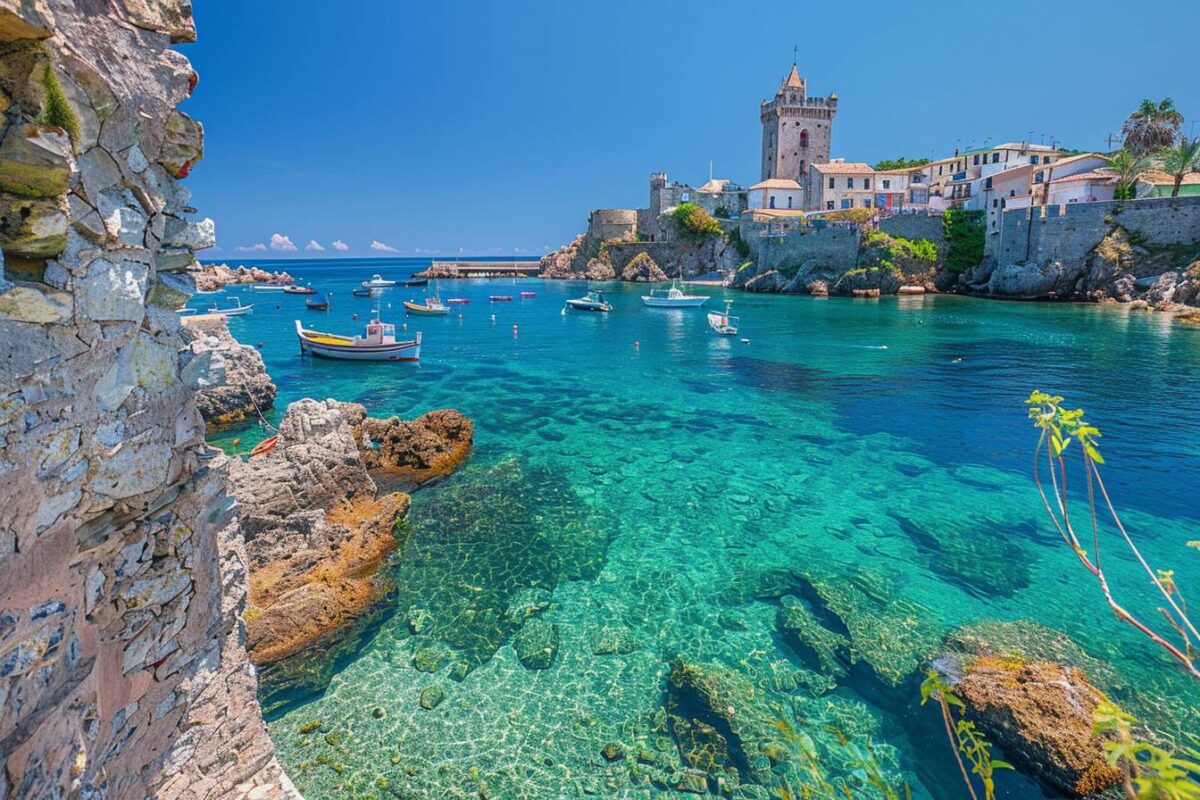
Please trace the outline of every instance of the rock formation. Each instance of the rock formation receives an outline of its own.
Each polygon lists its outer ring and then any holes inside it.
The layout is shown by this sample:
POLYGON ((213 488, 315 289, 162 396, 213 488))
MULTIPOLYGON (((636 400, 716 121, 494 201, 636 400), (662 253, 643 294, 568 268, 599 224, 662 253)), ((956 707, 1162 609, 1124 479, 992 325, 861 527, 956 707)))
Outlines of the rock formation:
POLYGON ((254 663, 267 664, 282 660, 335 633, 367 611, 379 596, 380 586, 374 579, 375 568, 399 543, 394 528, 410 507, 409 496, 401 492, 379 493, 368 467, 423 479, 445 474, 464 459, 471 445, 472 424, 454 411, 433 412, 413 422, 369 419, 361 405, 302 400, 290 405, 281 423, 276 446, 266 454, 233 466, 231 488, 241 507, 241 521, 250 567, 250 609, 247 615, 247 646, 254 663))
POLYGON ((632 282, 665 282, 668 278, 652 257, 645 253, 641 253, 636 256, 626 265, 621 274, 621 280, 632 282))
POLYGON ((294 278, 284 271, 269 272, 257 267, 248 268, 240 264, 235 270, 224 263, 216 265, 202 265, 195 263, 187 271, 198 291, 215 291, 232 284, 266 283, 270 282, 287 284, 294 283, 294 278))
POLYGON ((188 96, 198 79, 185 58, 169 46, 194 38, 187 0, 116 0, 107 4, 60 0, 0 0, 0 243, 5 261, 0 287, 0 594, 0 797, 221 798, 295 796, 277 764, 257 708, 255 677, 241 643, 245 572, 240 540, 224 488, 225 459, 202 460, 204 430, 189 383, 209 379, 202 361, 186 350, 175 313, 193 252, 213 244, 212 221, 192 222, 189 192, 178 183, 202 155, 202 129, 175 106, 188 96))
POLYGON ((261 356, 255 348, 237 342, 230 333, 225 317, 205 315, 183 320, 183 331, 195 360, 185 367, 185 376, 196 374, 197 406, 206 424, 211 428, 257 419, 259 413, 273 407, 277 390, 267 373, 261 356))
POLYGON ((580 233, 572 242, 545 256, 540 259, 538 269, 540 277, 550 279, 578 279, 583 267, 577 269, 576 264, 582 256, 582 250, 586 236, 580 233))

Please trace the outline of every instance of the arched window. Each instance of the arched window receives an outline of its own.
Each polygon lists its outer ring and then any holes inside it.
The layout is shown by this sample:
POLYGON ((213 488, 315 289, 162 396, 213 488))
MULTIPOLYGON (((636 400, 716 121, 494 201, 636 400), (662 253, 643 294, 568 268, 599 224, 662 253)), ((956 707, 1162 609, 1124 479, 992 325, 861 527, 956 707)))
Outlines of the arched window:
POLYGON ((808 148, 809 138, 807 129, 803 129, 800 134, 800 148, 808 148))

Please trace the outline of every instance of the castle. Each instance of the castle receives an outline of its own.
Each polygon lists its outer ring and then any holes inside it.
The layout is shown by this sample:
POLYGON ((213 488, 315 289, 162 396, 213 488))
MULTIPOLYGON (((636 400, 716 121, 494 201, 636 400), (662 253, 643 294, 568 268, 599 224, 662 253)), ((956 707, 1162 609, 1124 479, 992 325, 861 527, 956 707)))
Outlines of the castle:
POLYGON ((797 65, 793 63, 790 72, 782 82, 773 99, 760 103, 760 115, 763 131, 762 146, 761 179, 765 181, 774 179, 793 180, 805 185, 809 164, 829 162, 830 158, 833 119, 837 112, 837 95, 833 92, 827 97, 810 97, 807 93, 805 80, 798 73, 797 65))

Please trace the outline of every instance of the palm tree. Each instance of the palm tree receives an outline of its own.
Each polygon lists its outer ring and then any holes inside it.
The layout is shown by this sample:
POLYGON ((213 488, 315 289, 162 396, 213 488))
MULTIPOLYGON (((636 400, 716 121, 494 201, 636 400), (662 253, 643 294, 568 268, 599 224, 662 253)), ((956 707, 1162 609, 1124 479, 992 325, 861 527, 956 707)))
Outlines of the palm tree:
POLYGON ((1171 197, 1177 197, 1184 177, 1191 172, 1200 172, 1200 138, 1189 138, 1185 136, 1180 139, 1178 143, 1160 152, 1158 158, 1162 169, 1173 177, 1174 183, 1171 197))
POLYGON ((1183 122, 1183 116, 1174 106, 1173 99, 1167 98, 1157 103, 1146 98, 1133 113, 1129 115, 1122 127, 1122 133, 1125 138, 1123 147, 1137 155, 1147 155, 1169 147, 1173 144, 1183 122))
POLYGON ((1137 184, 1142 175, 1154 167, 1154 161, 1145 155, 1137 155, 1127 149, 1123 149, 1109 156, 1103 156, 1109 165, 1099 170, 1116 177, 1117 183, 1113 199, 1122 200, 1135 198, 1137 184))

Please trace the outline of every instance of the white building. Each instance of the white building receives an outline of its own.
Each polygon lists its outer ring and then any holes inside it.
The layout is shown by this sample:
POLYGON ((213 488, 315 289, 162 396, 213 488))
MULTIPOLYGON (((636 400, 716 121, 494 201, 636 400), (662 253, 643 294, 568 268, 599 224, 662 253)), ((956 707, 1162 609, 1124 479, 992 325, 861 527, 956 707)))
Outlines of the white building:
POLYGON ((803 206, 804 191, 796 180, 783 178, 769 178, 751 186, 748 191, 749 209, 801 210, 803 206))

